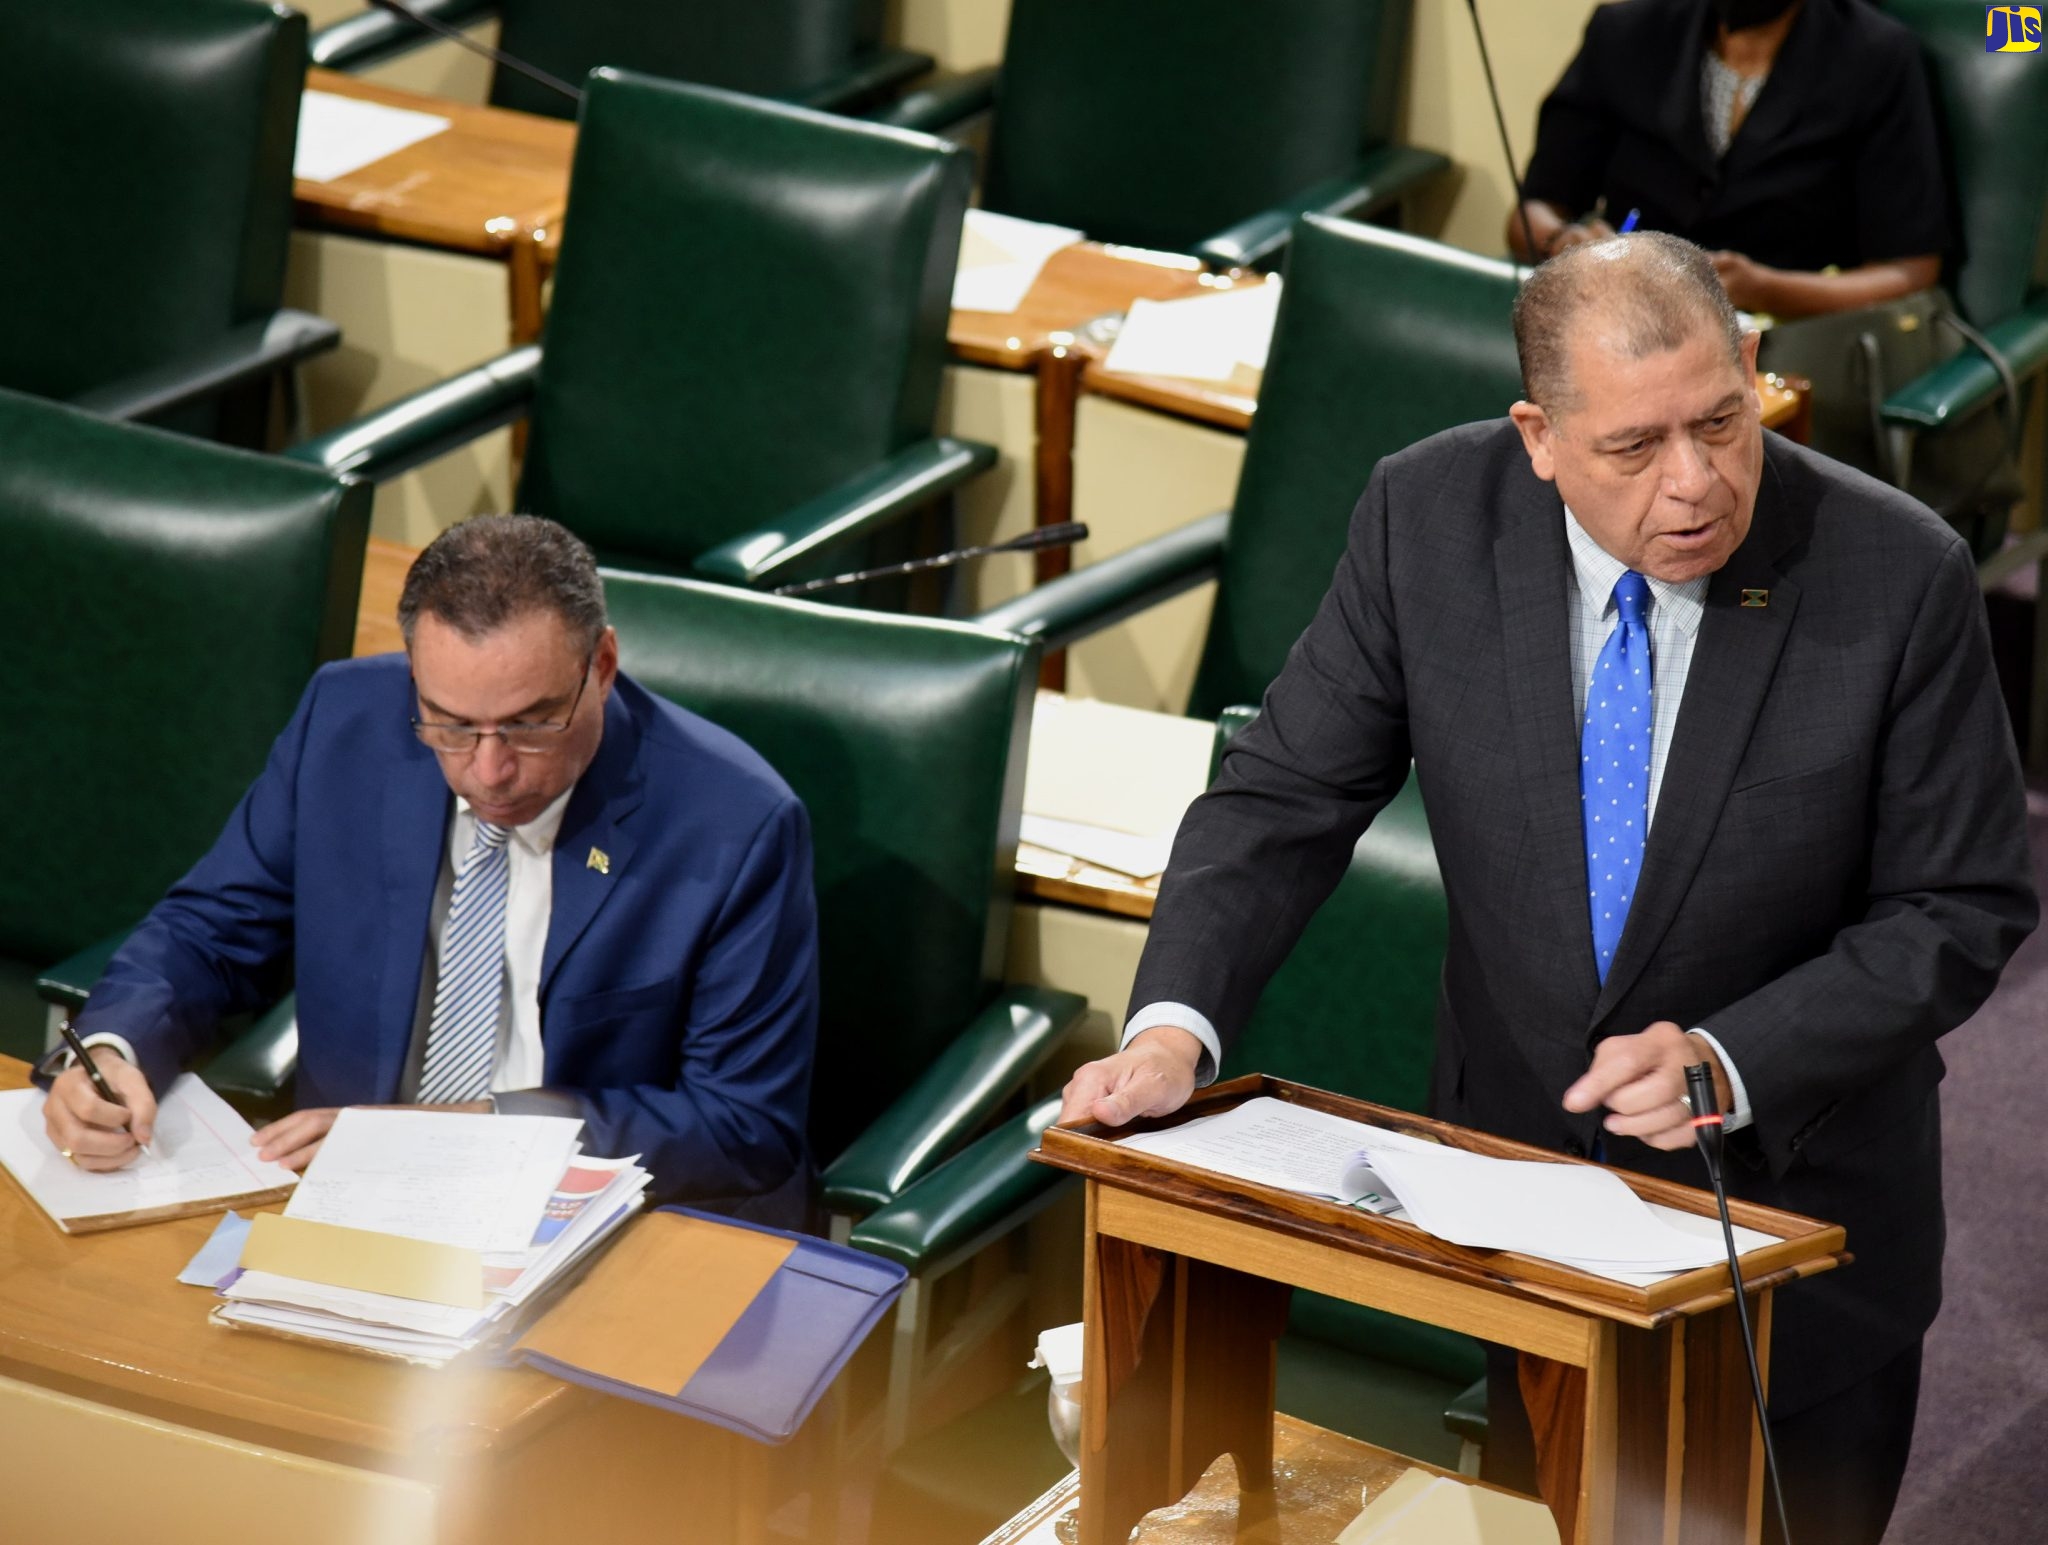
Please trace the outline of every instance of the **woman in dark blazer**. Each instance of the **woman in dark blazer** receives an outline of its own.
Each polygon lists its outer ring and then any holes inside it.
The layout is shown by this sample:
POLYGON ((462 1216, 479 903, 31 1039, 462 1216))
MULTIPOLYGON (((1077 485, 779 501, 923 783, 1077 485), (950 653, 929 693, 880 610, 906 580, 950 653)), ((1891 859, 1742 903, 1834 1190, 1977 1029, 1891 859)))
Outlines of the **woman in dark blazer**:
POLYGON ((1671 231, 1708 248, 1734 305, 1786 318, 1872 305, 1935 283, 1950 238, 1949 201, 1919 40, 1903 25, 1860 0, 1621 0, 1595 8, 1579 53, 1542 106, 1521 217, 1510 214, 1508 244, 1526 260, 1538 260, 1579 241, 1611 235, 1633 212, 1641 228, 1671 231))

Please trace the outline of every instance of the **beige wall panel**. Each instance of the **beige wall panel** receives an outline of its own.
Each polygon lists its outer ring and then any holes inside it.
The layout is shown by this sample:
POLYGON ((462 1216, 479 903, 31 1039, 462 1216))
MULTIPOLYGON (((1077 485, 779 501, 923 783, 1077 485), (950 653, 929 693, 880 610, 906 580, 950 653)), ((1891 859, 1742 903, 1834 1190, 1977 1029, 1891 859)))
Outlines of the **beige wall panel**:
MULTIPOLYGON (((386 242, 326 234, 294 232, 285 303, 327 316, 344 332, 340 348, 312 362, 305 370, 310 422, 317 433, 334 427, 505 351, 509 333, 508 269, 502 263, 386 242)), ((473 513, 508 510, 511 496, 510 432, 501 429, 377 490, 373 534, 420 547, 440 531, 473 513)))
MULTIPOLYGON (((997 466, 965 487, 956 497, 959 545, 984 545, 1020 536, 1032 528, 1035 519, 1036 377, 1028 373, 955 365, 946 368, 937 418, 937 432, 995 445, 1001 453, 997 466)), ((1017 554, 978 560, 963 567, 959 583, 960 609, 970 614, 1021 594, 1033 585, 1033 555, 1017 554)))
POLYGON ((0 1507, 0 1535, 25 1545, 74 1541, 124 1541, 150 1545, 206 1545, 282 1531, 296 1545, 433 1545, 437 1494, 430 1486, 196 1431, 0 1377, 0 1452, 5 1452, 10 1480, 0 1507))
POLYGON ((1047 986, 1086 996, 1091 1007, 1056 1057, 1041 1072, 1035 1085, 1040 1093, 1058 1088, 1076 1065, 1114 1051, 1148 930, 1145 921, 1051 904, 1020 902, 1013 910, 1005 979, 1016 983, 1047 986))
MULTIPOLYGON (((373 83, 475 105, 486 103, 494 65, 487 59, 446 39, 439 39, 359 73, 362 78, 373 83)), ((471 41, 495 47, 500 26, 494 16, 462 30, 471 41)))
MULTIPOLYGON (((1512 203, 1511 182, 1503 158, 1468 7, 1463 0, 1415 0, 1400 138, 1409 143, 1444 152, 1457 168, 1416 203, 1416 228, 1453 245, 1496 256, 1505 252, 1504 231, 1512 203)), ((1577 49, 1594 0, 1482 0, 1480 9, 1517 163, 1525 167, 1533 146, 1537 108, 1577 49)))
MULTIPOLYGON (((1246 444, 1241 435, 1099 397, 1082 396, 1077 412, 1073 517, 1089 524, 1092 538, 1075 550, 1077 567, 1124 550, 1188 522, 1231 506, 1246 444)), ((1068 692, 1135 707, 1178 713, 1186 706, 1213 602, 1214 585, 1204 585, 1069 650, 1068 692)))
POLYGON ((943 68, 959 70, 1000 62, 1011 8, 1007 0, 888 0, 884 36, 900 46, 932 54, 943 68))

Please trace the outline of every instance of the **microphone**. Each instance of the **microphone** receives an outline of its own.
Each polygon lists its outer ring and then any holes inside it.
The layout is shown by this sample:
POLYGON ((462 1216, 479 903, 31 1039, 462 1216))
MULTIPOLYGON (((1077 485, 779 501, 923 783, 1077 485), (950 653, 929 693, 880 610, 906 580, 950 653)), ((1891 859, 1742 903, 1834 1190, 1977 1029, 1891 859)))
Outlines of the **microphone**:
POLYGON ((1717 1204, 1729 1266, 1734 1301, 1744 1345, 1757 1417, 1782 1539, 1792 1545, 1775 1452, 1767 1417, 1765 1396, 1746 1301, 1721 1164, 1726 1126, 1719 1109, 1712 1070, 1705 1061, 1689 1064, 1686 1070, 1687 1101, 1693 1112, 1692 1122, 1696 1143, 1706 1167, 1717 1204))
POLYGON ((1005 553, 1035 551, 1072 545, 1086 539, 1090 533, 1086 523, 1064 522, 1037 528, 1018 537, 999 543, 961 548, 943 554, 781 586, 769 593, 783 597, 797 597, 873 579, 901 576, 953 566, 980 557, 1005 553))
POLYGON ((425 14, 403 0, 369 0, 373 6, 392 12, 419 27, 456 43, 462 47, 562 94, 579 105, 585 95, 581 90, 538 68, 470 38, 460 30, 425 14))
POLYGON ((1530 227, 1518 164, 1514 156, 1478 10, 1478 0, 1467 0, 1471 16, 1484 74, 1516 203, 1516 214, 1522 228, 1525 249, 1529 255, 1532 266, 1541 260, 1530 227))

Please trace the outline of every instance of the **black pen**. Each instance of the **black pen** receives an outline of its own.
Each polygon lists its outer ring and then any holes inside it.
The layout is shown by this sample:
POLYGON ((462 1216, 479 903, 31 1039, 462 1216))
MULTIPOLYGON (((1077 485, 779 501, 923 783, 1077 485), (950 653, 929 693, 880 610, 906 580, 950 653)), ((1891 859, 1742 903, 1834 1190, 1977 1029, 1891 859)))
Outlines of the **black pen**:
MULTIPOLYGON (((67 1019, 60 1019, 59 1031, 74 1059, 83 1066, 97 1093, 109 1103, 126 1108, 126 1103, 113 1089, 67 1019)), ((145 1156, 153 1159, 154 1155, 149 1145, 138 1140, 138 1146, 145 1156)))

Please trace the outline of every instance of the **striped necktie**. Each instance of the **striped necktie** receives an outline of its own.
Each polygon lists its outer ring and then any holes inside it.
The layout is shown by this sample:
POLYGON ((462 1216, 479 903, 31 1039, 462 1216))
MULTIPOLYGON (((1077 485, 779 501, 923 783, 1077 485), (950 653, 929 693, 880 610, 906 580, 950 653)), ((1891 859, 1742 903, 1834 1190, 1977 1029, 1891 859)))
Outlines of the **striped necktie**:
POLYGON ((1582 818, 1596 968, 1600 982, 1605 984, 1639 878, 1645 845, 1652 725, 1652 658, 1646 617, 1649 589, 1642 575, 1629 570, 1621 575, 1613 589, 1619 618, 1596 662, 1588 688, 1582 742, 1582 818))
POLYGON ((421 1104, 454 1103, 481 1098, 490 1088, 504 995, 506 906, 509 888, 508 829, 479 819, 471 848, 454 883, 431 1017, 418 1099, 421 1104))

